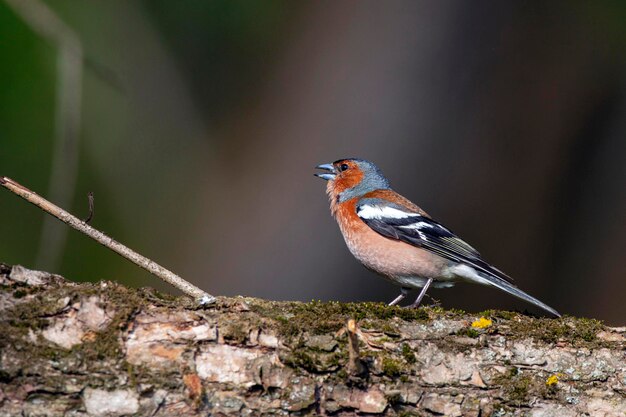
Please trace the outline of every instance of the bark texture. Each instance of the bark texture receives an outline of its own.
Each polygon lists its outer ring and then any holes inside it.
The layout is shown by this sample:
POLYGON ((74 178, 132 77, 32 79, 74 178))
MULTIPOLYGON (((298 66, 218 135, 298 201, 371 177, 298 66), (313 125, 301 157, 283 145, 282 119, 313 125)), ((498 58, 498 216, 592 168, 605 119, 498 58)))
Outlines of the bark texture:
POLYGON ((0 263, 0 416, 124 416, 290 415, 471 416, 626 416, 626 328, 608 328, 594 320, 567 317, 559 320, 534 318, 511 312, 490 311, 474 314, 430 308, 409 310, 372 303, 273 302, 249 298, 220 298, 212 306, 200 307, 187 298, 164 295, 150 289, 130 289, 114 283, 74 284, 54 275, 0 263))

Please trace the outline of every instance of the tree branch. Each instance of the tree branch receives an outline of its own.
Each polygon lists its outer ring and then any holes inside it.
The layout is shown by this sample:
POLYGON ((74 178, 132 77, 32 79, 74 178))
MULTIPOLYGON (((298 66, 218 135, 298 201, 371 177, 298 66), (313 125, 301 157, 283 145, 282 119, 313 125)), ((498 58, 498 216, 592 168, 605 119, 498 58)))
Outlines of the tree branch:
POLYGON ((250 298, 219 298, 214 305, 202 309, 185 298, 168 297, 150 289, 130 289, 114 283, 72 284, 55 275, 0 264, 0 395, 0 415, 163 416, 238 416, 243 415, 338 416, 369 415, 392 416, 622 416, 626 411, 626 328, 609 328, 592 319, 538 319, 511 312, 488 311, 477 315, 431 308, 410 310, 373 303, 273 302, 250 298))

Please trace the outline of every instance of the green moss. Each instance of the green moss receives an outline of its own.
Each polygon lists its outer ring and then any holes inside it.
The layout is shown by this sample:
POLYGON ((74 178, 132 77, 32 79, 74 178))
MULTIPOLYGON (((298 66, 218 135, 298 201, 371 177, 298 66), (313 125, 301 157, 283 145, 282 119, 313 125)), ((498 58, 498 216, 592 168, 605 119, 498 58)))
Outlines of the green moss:
POLYGON ((290 352, 286 353, 281 357, 281 361, 292 368, 297 369, 305 370, 309 372, 320 373, 332 372, 340 368, 343 363, 345 363, 346 359, 345 355, 339 351, 330 353, 326 352, 322 352, 301 346, 291 350, 290 352))
POLYGON ((414 353, 410 347, 407 343, 403 343, 401 349, 402 355, 404 359, 408 364, 412 364, 416 362, 416 358, 414 353))
POLYGON ((303 349, 299 350, 293 351, 291 358, 293 359, 286 363, 294 367, 302 368, 309 371, 317 371, 316 361, 310 354, 303 349))
POLYGON ((520 376, 520 377, 512 379, 512 383, 505 388, 508 394, 508 400, 516 402, 522 402, 526 401, 530 393, 532 385, 532 379, 527 376, 520 376))
POLYGON ((330 366, 334 368, 338 368, 341 364, 346 362, 347 358, 347 355, 343 354, 343 351, 339 350, 339 351, 331 353, 328 358, 327 362, 330 366))
POLYGON ((522 320, 510 322, 512 335, 517 334, 537 339, 547 343, 555 343, 559 341, 564 341, 576 346, 583 346, 591 348, 598 347, 602 347, 605 343, 597 339, 597 333, 604 328, 602 322, 594 319, 565 317, 560 319, 540 319, 526 318, 522 320))
POLYGON ((530 376, 523 373, 516 367, 511 367, 507 373, 495 379, 495 383, 501 386, 505 394, 504 401, 517 406, 527 403, 534 397, 545 397, 545 384, 541 384, 540 382, 534 380, 530 376))
POLYGON ((464 328, 456 332, 457 337, 458 336, 464 336, 472 338, 478 338, 480 334, 480 332, 474 328, 468 327, 469 328, 464 328))
POLYGON ((401 367, 400 363, 393 359, 386 356, 382 358, 382 370, 383 374, 391 378, 396 377, 401 374, 401 367))
POLYGON ((388 394, 385 396, 388 403, 393 406, 393 405, 402 403, 402 401, 401 394, 396 392, 394 393, 388 394))
POLYGON ((578 337, 587 342, 592 342, 597 340, 597 336, 598 332, 602 330, 604 326, 602 322, 598 320, 594 319, 584 318, 580 318, 575 320, 573 329, 569 334, 570 337, 574 338, 578 337))
POLYGON ((385 335, 383 338, 388 341, 392 341, 391 337, 399 337, 399 330, 398 330, 396 325, 395 324, 388 321, 383 322, 379 321, 377 321, 378 326, 379 330, 383 332, 385 335))
MULTIPOLYGON (((389 306, 385 304, 368 302, 362 303, 349 303, 312 301, 307 303, 293 302, 282 303, 272 302, 252 303, 251 309, 261 315, 275 320, 280 334, 286 337, 294 337, 305 331, 314 334, 323 334, 337 331, 346 325, 348 319, 379 321, 379 324, 395 317, 407 321, 424 321, 429 319, 428 313, 422 309, 407 309, 395 306, 389 306)), ((398 332, 391 326, 386 329, 390 334, 398 332)), ((375 328, 377 323, 367 323, 375 328)))
POLYGON ((518 313, 510 311, 498 310, 491 309, 478 313, 478 315, 484 317, 499 318, 507 320, 511 320, 512 319, 518 315, 518 313))
MULTIPOLYGON (((510 339, 523 339, 530 338, 547 343, 565 342, 575 347, 585 347, 590 348, 611 347, 613 343, 597 339, 597 333, 604 329, 603 323, 598 320, 586 318, 563 317, 558 319, 550 318, 534 318, 513 312, 494 310, 487 310, 480 313, 481 316, 490 317, 498 320, 498 333, 505 335, 510 339)), ((470 336, 472 334, 464 334, 470 336)))
POLYGON ((340 342, 337 348, 332 351, 323 350, 315 347, 308 346, 305 338, 300 338, 290 349, 281 351, 281 361, 285 364, 297 370, 303 370, 316 373, 324 373, 336 371, 342 367, 348 360, 348 355, 345 346, 345 342, 340 342))
POLYGON ((132 364, 128 363, 126 363, 126 367, 128 378, 129 386, 134 387, 136 387, 137 383, 136 377, 136 373, 134 372, 134 368, 132 364))
POLYGON ((462 310, 463 309, 450 308, 450 309, 446 311, 446 310, 439 308, 441 309, 441 313, 447 313, 448 315, 457 316, 462 316, 466 315, 466 311, 462 310))
POLYGON ((18 299, 21 298, 22 298, 28 294, 28 292, 22 289, 17 289, 12 293, 13 297, 18 299))
POLYGON ((443 307, 439 306, 433 306, 427 308, 434 314, 438 315, 442 315, 446 313, 446 311, 443 307))
POLYGON ((218 325, 221 334, 224 340, 236 344, 243 344, 247 340, 250 333, 250 329, 246 326, 244 326, 240 323, 234 323, 228 320, 220 320, 218 325))
POLYGON ((554 399, 558 397, 558 392, 559 388, 557 383, 553 385, 547 386, 544 387, 543 398, 548 399, 554 399))
POLYGON ((398 412, 398 417, 420 417, 422 414, 416 411, 412 411, 405 410, 398 412))
POLYGON ((115 313, 112 319, 105 329, 94 334, 95 336, 93 340, 84 342, 73 347, 71 350, 86 361, 101 361, 105 359, 124 361, 124 354, 120 345, 120 333, 125 331, 131 317, 144 307, 154 300, 149 300, 143 289, 130 289, 114 283, 107 283, 105 289, 99 284, 94 284, 91 289, 91 294, 85 293, 84 288, 82 290, 82 296, 96 295, 105 303, 109 303, 115 306, 115 313))

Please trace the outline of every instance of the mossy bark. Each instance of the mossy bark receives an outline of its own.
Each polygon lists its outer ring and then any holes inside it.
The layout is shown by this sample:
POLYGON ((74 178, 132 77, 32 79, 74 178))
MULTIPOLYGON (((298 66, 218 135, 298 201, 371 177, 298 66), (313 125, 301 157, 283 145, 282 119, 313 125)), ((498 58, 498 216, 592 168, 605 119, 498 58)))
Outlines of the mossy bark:
POLYGON ((608 328, 594 320, 573 318, 551 319, 534 318, 515 313, 492 311, 475 314, 431 308, 409 310, 372 303, 274 302, 250 298, 220 298, 212 306, 200 307, 187 298, 164 295, 150 289, 130 289, 114 283, 74 284, 54 275, 0 264, 0 416, 18 415, 119 416, 289 415, 480 416, 576 416, 581 415, 624 416, 626 412, 626 328, 608 328))

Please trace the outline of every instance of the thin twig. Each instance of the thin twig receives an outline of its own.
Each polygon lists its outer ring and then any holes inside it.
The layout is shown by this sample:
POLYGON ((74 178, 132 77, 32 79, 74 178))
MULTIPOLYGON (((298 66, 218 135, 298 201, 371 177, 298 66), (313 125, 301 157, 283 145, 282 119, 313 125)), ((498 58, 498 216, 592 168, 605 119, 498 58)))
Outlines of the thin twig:
MULTIPOLYGON (((73 200, 78 169, 81 109, 83 58, 83 48, 80 38, 45 2, 38 0, 3 0, 32 30, 57 48, 57 56, 55 120, 55 136, 48 192, 49 197, 63 206, 70 206, 73 200)), ((46 218, 43 223, 36 263, 39 268, 55 269, 61 259, 66 240, 66 229, 61 227, 52 218, 46 218)))
POLYGON ((94 198, 93 192, 89 192, 88 195, 88 204, 89 212, 88 216, 84 221, 84 223, 88 224, 93 218, 95 209, 94 198))
POLYGON ((155 262, 141 255, 94 228, 20 184, 7 177, 0 177, 0 185, 31 203, 75 229, 85 234, 104 246, 108 248, 182 291, 184 293, 196 299, 201 304, 207 304, 215 302, 215 298, 172 272, 159 265, 155 262))

